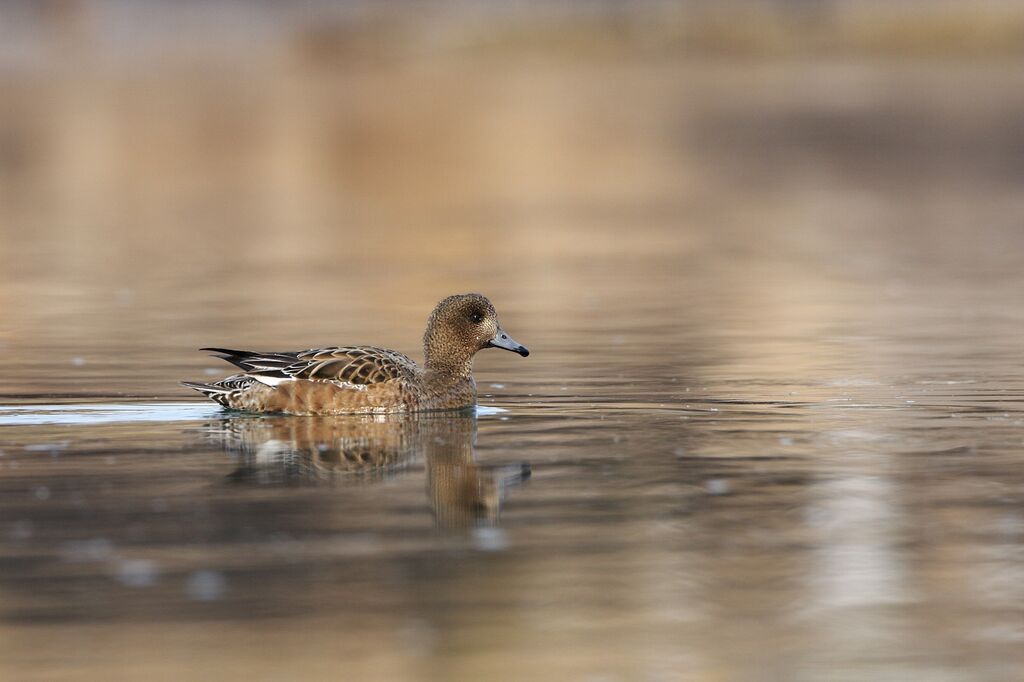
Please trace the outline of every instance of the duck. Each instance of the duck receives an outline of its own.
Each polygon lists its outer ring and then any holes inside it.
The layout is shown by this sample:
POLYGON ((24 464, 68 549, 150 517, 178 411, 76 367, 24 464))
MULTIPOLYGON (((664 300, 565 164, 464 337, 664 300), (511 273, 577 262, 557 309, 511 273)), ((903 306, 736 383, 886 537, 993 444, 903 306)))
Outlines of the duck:
POLYGON ((471 293, 450 296, 439 302, 429 316, 423 339, 423 366, 398 351, 372 346, 333 346, 294 352, 263 352, 211 347, 202 349, 244 370, 213 383, 181 382, 185 386, 195 390, 226 408, 257 413, 280 413, 296 415, 382 414, 471 408, 476 405, 477 391, 472 372, 475 353, 486 348, 499 348, 527 357, 530 351, 506 333, 500 325, 494 305, 482 294, 471 293))

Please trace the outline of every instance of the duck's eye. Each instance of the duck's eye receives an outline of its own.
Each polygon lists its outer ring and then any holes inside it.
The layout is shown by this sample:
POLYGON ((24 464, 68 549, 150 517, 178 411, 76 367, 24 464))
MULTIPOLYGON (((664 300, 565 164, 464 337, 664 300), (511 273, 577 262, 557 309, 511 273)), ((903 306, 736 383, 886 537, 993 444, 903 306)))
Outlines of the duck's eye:
POLYGON ((477 324, 481 323, 483 321, 484 317, 482 313, 475 311, 470 314, 469 318, 472 323, 477 324))

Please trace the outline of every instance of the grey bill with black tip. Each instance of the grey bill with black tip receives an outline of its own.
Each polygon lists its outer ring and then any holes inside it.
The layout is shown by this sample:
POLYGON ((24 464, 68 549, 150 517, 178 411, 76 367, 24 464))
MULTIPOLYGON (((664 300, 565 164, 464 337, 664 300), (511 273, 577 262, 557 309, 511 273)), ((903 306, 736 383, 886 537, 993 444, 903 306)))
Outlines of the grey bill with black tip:
POLYGON ((527 357, 530 351, 524 346, 520 344, 513 339, 503 330, 499 328, 494 337, 488 342, 487 346, 503 349, 518 353, 523 357, 527 357))

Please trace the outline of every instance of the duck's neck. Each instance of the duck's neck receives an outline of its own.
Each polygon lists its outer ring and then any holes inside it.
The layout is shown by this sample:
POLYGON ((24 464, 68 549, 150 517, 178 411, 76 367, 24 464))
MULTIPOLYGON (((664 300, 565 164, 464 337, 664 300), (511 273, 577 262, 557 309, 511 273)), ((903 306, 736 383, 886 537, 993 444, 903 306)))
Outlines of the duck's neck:
POLYGON ((472 378, 473 355, 454 355, 425 346, 424 351, 425 360, 424 365, 428 380, 444 383, 463 381, 472 378))
POLYGON ((424 337, 424 366, 428 379, 444 383, 461 381, 471 378, 474 353, 468 351, 457 342, 445 336, 435 325, 430 324, 424 337))

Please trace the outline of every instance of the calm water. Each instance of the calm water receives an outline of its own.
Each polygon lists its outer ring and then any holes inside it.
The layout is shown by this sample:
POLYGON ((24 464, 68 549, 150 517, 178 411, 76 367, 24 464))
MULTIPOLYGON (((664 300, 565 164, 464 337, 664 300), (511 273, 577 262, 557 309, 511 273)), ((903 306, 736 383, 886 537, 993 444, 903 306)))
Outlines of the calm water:
MULTIPOLYGON (((676 304, 658 300, 619 329, 614 316, 559 333, 508 314, 506 324, 536 349, 527 361, 486 353, 478 359, 483 405, 500 410, 413 419, 257 417, 228 414, 179 394, 173 385, 153 386, 161 400, 51 396, 8 397, 1 409, 3 486, 2 661, 17 676, 203 676, 516 679, 1012 679, 1024 659, 1024 375, 1019 368, 1020 320, 986 282, 970 305, 926 289, 892 294, 866 286, 812 331, 725 321, 713 330, 666 322, 676 304)), ((130 381, 111 355, 99 354, 60 371, 130 381)), ((852 292, 816 292, 803 305, 852 292)))
POLYGON ((497 76, 525 101, 573 82, 583 111, 601 111, 559 150, 563 170, 582 171, 608 128, 629 132, 602 152, 616 168, 510 184, 579 118, 573 105, 544 110, 534 141, 501 158, 509 175, 431 202, 396 179, 397 193, 430 230, 371 204, 274 229, 282 217, 246 193, 234 209, 198 204, 178 215, 143 204, 79 204, 72 177, 66 214, 7 204, 0 282, 0 676, 7 679, 723 680, 1013 680, 1024 670, 1024 210, 1020 193, 1020 70, 789 66, 781 69, 643 70, 644 77, 596 67, 497 76), (261 417, 224 413, 175 382, 223 375, 226 367, 192 349, 205 345, 295 349, 330 343, 379 342, 415 355, 425 316, 442 295, 478 289, 493 298, 506 329, 533 351, 528 360, 494 350, 477 356, 481 411, 400 419, 261 417))

